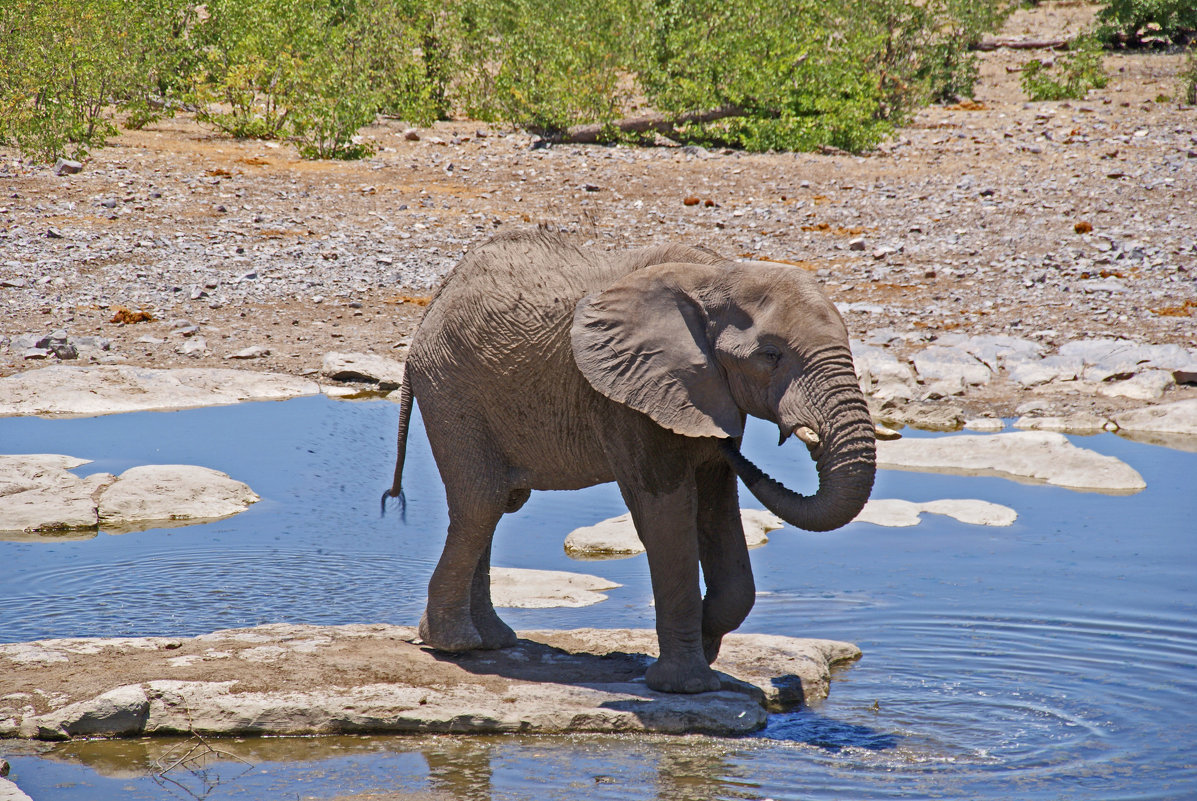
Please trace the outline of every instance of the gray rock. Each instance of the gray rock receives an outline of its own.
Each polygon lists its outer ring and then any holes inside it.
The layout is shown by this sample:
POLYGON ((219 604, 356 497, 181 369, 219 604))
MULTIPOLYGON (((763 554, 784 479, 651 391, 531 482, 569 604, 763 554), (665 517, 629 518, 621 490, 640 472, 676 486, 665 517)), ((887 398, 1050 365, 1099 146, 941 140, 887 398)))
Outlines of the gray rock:
POLYGON ((955 380, 970 386, 978 386, 988 384, 992 374, 990 368, 966 351, 938 346, 930 346, 914 356, 913 361, 919 376, 925 383, 940 380, 955 380))
POLYGON ((1148 370, 1137 373, 1127 380, 1116 381, 1105 383, 1098 387, 1097 394, 1107 397, 1123 397, 1138 400, 1156 400, 1162 397, 1165 390, 1175 383, 1171 372, 1163 370, 1148 370))
POLYGON ((150 369, 123 365, 79 366, 55 365, 0 378, 0 416, 30 415, 49 416, 61 415, 86 416, 135 411, 178 409, 232 404, 245 401, 274 400, 319 394, 319 387, 314 382, 286 375, 219 368, 150 369))
POLYGON ((1120 432, 1164 434, 1178 434, 1197 436, 1197 399, 1188 399, 1115 414, 1113 420, 1120 432))
POLYGON ((225 359, 237 359, 241 360, 263 358, 270 355, 270 349, 264 346, 259 345, 246 348, 232 354, 227 355, 225 359))
POLYGON ((921 523, 921 512, 943 515, 971 525, 994 526, 1002 527, 1012 525, 1017 518, 1017 513, 1008 507, 980 500, 966 499, 950 499, 919 503, 898 499, 873 499, 868 501, 854 522, 865 522, 888 527, 912 527, 921 523))
POLYGON ((0 455, 0 537, 24 539, 27 533, 57 534, 82 529, 94 529, 97 524, 97 498, 116 478, 104 472, 83 479, 68 471, 90 461, 62 455, 36 454, 32 455, 0 455))
POLYGON ((228 516, 242 511, 259 498, 245 485, 209 468, 172 465, 154 465, 131 468, 118 477, 104 472, 81 478, 69 471, 89 462, 68 456, 40 454, 36 455, 0 455, 0 536, 6 539, 39 541, 65 532, 95 529, 101 525, 110 530, 129 530, 182 521, 192 522, 228 516))
POLYGON ((58 158, 54 167, 54 173, 58 176, 77 174, 82 171, 83 166, 80 162, 63 158, 58 158))
POLYGON ((0 778, 0 801, 32 801, 32 799, 25 793, 13 782, 5 778, 0 778))
POLYGON ((186 340, 183 344, 176 348, 176 352, 182 355, 194 358, 198 358, 206 353, 208 349, 206 339, 202 336, 197 335, 186 340))
POLYGON ((1040 359, 1008 357, 1005 363, 1009 372, 1008 379, 1015 384, 1025 387, 1041 386, 1052 382, 1077 380, 1084 369, 1084 361, 1077 357, 1066 357, 1059 354, 1040 359))
POLYGON ((657 652, 655 631, 643 630, 525 631, 515 647, 442 657, 419 645, 415 628, 385 625, 311 626, 276 624, 187 638, 92 638, 0 644, 0 669, 11 692, 0 698, 0 736, 48 739, 158 735, 259 735, 409 732, 496 733, 639 732, 741 734, 763 727, 768 711, 779 711, 826 697, 832 665, 859 658, 860 650, 846 643, 730 633, 714 666, 724 679, 721 691, 693 695, 656 693, 645 686, 642 671, 657 652), (24 699, 39 697, 37 709, 24 699))
POLYGON ((382 390, 392 390, 398 388, 402 382, 404 365, 395 360, 373 354, 363 353, 350 353, 330 352, 324 356, 321 371, 323 375, 335 380, 377 383, 382 390))
MULTIPOLYGON (((629 512, 589 526, 576 529, 566 536, 564 547, 567 554, 576 559, 599 559, 624 558, 643 553, 645 549, 635 529, 629 512)), ((786 524, 780 518, 765 510, 741 509, 741 518, 747 544, 750 548, 762 546, 768 542, 767 532, 781 528, 786 524)))
POLYGON ((1140 474, 1121 460, 1072 445, 1063 435, 1053 432, 1029 431, 991 435, 963 435, 930 439, 923 438, 877 443, 878 466, 882 468, 978 475, 993 475, 1021 480, 1035 480, 1071 489, 1111 492, 1136 492, 1147 487, 1140 474))
POLYGON ((1064 433, 1085 434, 1097 433, 1103 430, 1107 421, 1102 417, 1082 413, 1069 416, 1023 416, 1018 418, 1013 425, 1020 430, 1030 430, 1051 431, 1064 433))
POLYGON ((557 607, 576 608, 596 604, 608 598, 599 591, 617 588, 621 585, 596 576, 569 572, 510 568, 491 568, 491 596, 495 606, 510 608, 553 608, 557 607))
POLYGON ((148 465, 128 469, 99 496, 98 510, 99 524, 106 528, 145 527, 163 521, 197 521, 221 518, 240 513, 260 499, 246 484, 230 478, 227 474, 204 467, 184 465, 148 465))

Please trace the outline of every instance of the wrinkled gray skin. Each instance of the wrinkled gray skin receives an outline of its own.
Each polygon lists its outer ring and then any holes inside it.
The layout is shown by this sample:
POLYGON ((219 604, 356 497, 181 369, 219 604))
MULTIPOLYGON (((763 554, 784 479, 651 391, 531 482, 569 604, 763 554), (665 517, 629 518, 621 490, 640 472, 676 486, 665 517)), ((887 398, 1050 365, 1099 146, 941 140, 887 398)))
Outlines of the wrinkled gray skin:
POLYGON ((853 369, 845 326, 837 311, 802 270, 777 264, 730 262, 699 248, 664 246, 614 254, 579 249, 563 237, 539 231, 501 237, 473 250, 444 282, 413 338, 402 389, 398 460, 390 496, 399 496, 412 395, 418 402, 447 495, 450 522, 445 548, 429 584, 429 599, 419 630, 426 644, 447 651, 503 648, 517 640, 493 609, 489 590, 490 546, 497 521, 522 506, 533 490, 567 490, 616 481, 648 553, 661 657, 646 672, 647 685, 658 691, 697 692, 719 689, 719 679, 711 668, 724 634, 738 627, 754 603, 755 589, 739 513, 737 473, 760 502, 794 526, 823 532, 852 521, 869 497, 875 470, 874 430, 853 369), (797 431, 815 459, 821 483, 815 496, 801 497, 764 475, 738 452, 746 414, 777 423, 783 441, 797 431), (699 567, 708 591, 700 595, 699 567))

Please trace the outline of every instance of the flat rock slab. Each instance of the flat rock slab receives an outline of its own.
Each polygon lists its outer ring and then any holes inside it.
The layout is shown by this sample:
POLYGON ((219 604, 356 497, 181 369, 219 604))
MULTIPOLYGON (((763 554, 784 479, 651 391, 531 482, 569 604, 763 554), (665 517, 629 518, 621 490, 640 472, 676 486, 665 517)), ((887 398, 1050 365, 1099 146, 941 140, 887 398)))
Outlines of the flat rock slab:
POLYGON ((376 384, 383 390, 395 390, 401 385, 404 372, 404 364, 395 360, 369 353, 353 353, 331 352, 323 356, 321 373, 334 380, 362 382, 376 384))
POLYGON ((923 513, 944 515, 964 523, 974 525, 1003 527, 1012 525, 1017 518, 1017 511, 1005 506, 975 499, 948 499, 925 502, 915 502, 899 499, 870 499, 853 522, 864 522, 887 527, 911 527, 919 524, 923 513))
POLYGON ((1061 434, 1054 432, 1029 431, 989 435, 958 435, 931 439, 920 438, 877 443, 877 461, 880 468, 995 476, 1046 483, 1071 489, 1113 492, 1136 492, 1145 488, 1146 484, 1139 473, 1119 459, 1074 446, 1061 434))
POLYGON ((1119 434, 1135 440, 1190 451, 1197 451, 1197 399, 1190 399, 1123 412, 1114 416, 1113 421, 1117 426, 1119 434))
POLYGON ((0 539, 58 541, 64 532, 87 531, 91 537, 99 526, 116 533, 144 528, 186 524, 226 517, 241 512, 260 499, 248 486, 221 472, 204 467, 185 465, 148 465, 131 468, 118 476, 102 472, 81 478, 69 471, 90 461, 57 454, 0 455, 0 539))
POLYGON ((315 382, 287 375, 218 368, 153 369, 122 365, 76 366, 55 365, 0 378, 0 416, 93 416, 125 412, 180 409, 233 404, 248 401, 278 400, 319 394, 320 388, 315 382))
MULTIPOLYGON (((638 535, 629 512, 603 521, 594 525, 578 528, 567 535, 564 546, 567 554, 575 559, 614 559, 630 557, 644 552, 645 548, 638 535)), ((741 509, 741 519, 747 544, 750 548, 762 546, 768 542, 767 532, 782 528, 785 524, 778 516, 763 510, 741 509)))
POLYGON ((625 732, 743 734, 764 726, 768 711, 781 710, 827 696, 831 665, 859 658, 860 650, 849 643, 758 635, 727 635, 716 667, 724 678, 721 691, 692 695, 656 693, 645 686, 642 673, 656 651, 656 634, 649 630, 526 631, 514 648, 460 654, 439 653, 420 645, 414 628, 388 625, 315 626, 274 624, 185 638, 62 639, 0 645, 0 736, 55 740, 76 737, 126 737, 148 735, 278 735, 404 732, 502 733, 625 732))
POLYGON ((592 605, 608 599, 599 591, 617 588, 623 585, 596 576, 560 571, 491 567, 491 595, 493 605, 506 608, 576 608, 592 605))

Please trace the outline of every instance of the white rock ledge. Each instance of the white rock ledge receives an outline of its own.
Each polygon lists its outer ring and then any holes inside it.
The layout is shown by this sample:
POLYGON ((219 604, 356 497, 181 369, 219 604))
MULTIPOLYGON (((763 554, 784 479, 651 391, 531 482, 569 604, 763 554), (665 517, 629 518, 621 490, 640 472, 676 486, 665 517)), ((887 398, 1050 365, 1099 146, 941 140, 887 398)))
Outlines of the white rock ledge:
POLYGON ((716 667, 724 678, 721 691, 692 695, 654 693, 645 686, 642 673, 656 651, 656 633, 646 630, 526 631, 515 648, 445 655, 420 646, 414 628, 384 625, 312 626, 276 624, 185 638, 69 639, 0 645, 0 736, 49 740, 199 733, 206 735, 277 735, 402 732, 498 733, 635 732, 742 734, 763 727, 768 711, 781 710, 827 696, 831 665, 858 659, 860 650, 849 643, 758 635, 727 635, 716 667))
POLYGON ((493 605, 506 608, 575 608, 593 605, 608 599, 599 591, 617 588, 623 585, 592 575, 556 571, 493 567, 491 571, 491 594, 493 605))
POLYGON ((185 465, 148 465, 131 468, 118 476, 103 472, 80 478, 69 471, 90 461, 56 454, 0 455, 0 539, 53 541, 70 532, 88 531, 87 536, 93 536, 98 526, 116 533, 144 528, 183 525, 230 516, 241 512, 261 499, 245 484, 210 468, 185 465))
POLYGON ((170 410, 233 404, 248 401, 280 400, 319 394, 320 388, 315 382, 288 375, 219 368, 154 369, 123 365, 77 366, 55 365, 0 378, 0 416, 91 416, 140 411, 170 410))
POLYGON ((922 513, 943 515, 971 525, 1003 527, 1012 525, 1018 516, 1016 511, 1006 506, 974 499, 949 499, 926 502, 914 502, 898 499, 870 499, 854 521, 889 527, 911 527, 920 524, 922 513))
MULTIPOLYGON (((603 521, 594 525, 578 528, 567 535, 564 546, 567 554, 574 559, 620 559, 643 553, 645 549, 637 534, 629 512, 603 521)), ((751 548, 760 547, 768 542, 767 532, 782 528, 785 524, 778 516, 763 510, 741 509, 741 518, 747 544, 751 548)))
POLYGON ((1062 434, 1042 430, 990 435, 962 435, 933 438, 911 438, 877 443, 877 459, 879 468, 994 476, 1041 482, 1071 489, 1107 492, 1136 492, 1147 487, 1141 475, 1119 459, 1072 445, 1062 434))

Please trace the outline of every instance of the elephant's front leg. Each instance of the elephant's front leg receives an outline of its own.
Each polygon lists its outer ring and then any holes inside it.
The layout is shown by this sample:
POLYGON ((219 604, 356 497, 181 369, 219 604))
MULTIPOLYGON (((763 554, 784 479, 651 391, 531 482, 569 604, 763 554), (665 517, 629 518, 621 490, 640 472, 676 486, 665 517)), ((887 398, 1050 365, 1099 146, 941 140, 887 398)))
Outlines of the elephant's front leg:
POLYGON ((713 663, 717 657, 723 636, 738 627, 749 613, 755 601, 755 586, 739 507, 736 475, 728 463, 720 458, 700 467, 696 473, 697 494, 699 505, 697 517, 699 552, 707 592, 703 604, 702 625, 704 653, 708 662, 713 663))
POLYGON ((645 679, 651 689, 664 692, 696 693, 720 689, 721 682, 709 665, 704 652, 703 623, 703 603, 699 586, 699 553, 695 520, 697 502, 693 482, 689 481, 666 493, 627 488, 621 485, 639 535, 646 547, 656 608, 656 626, 660 651, 660 658, 647 669, 645 679))

